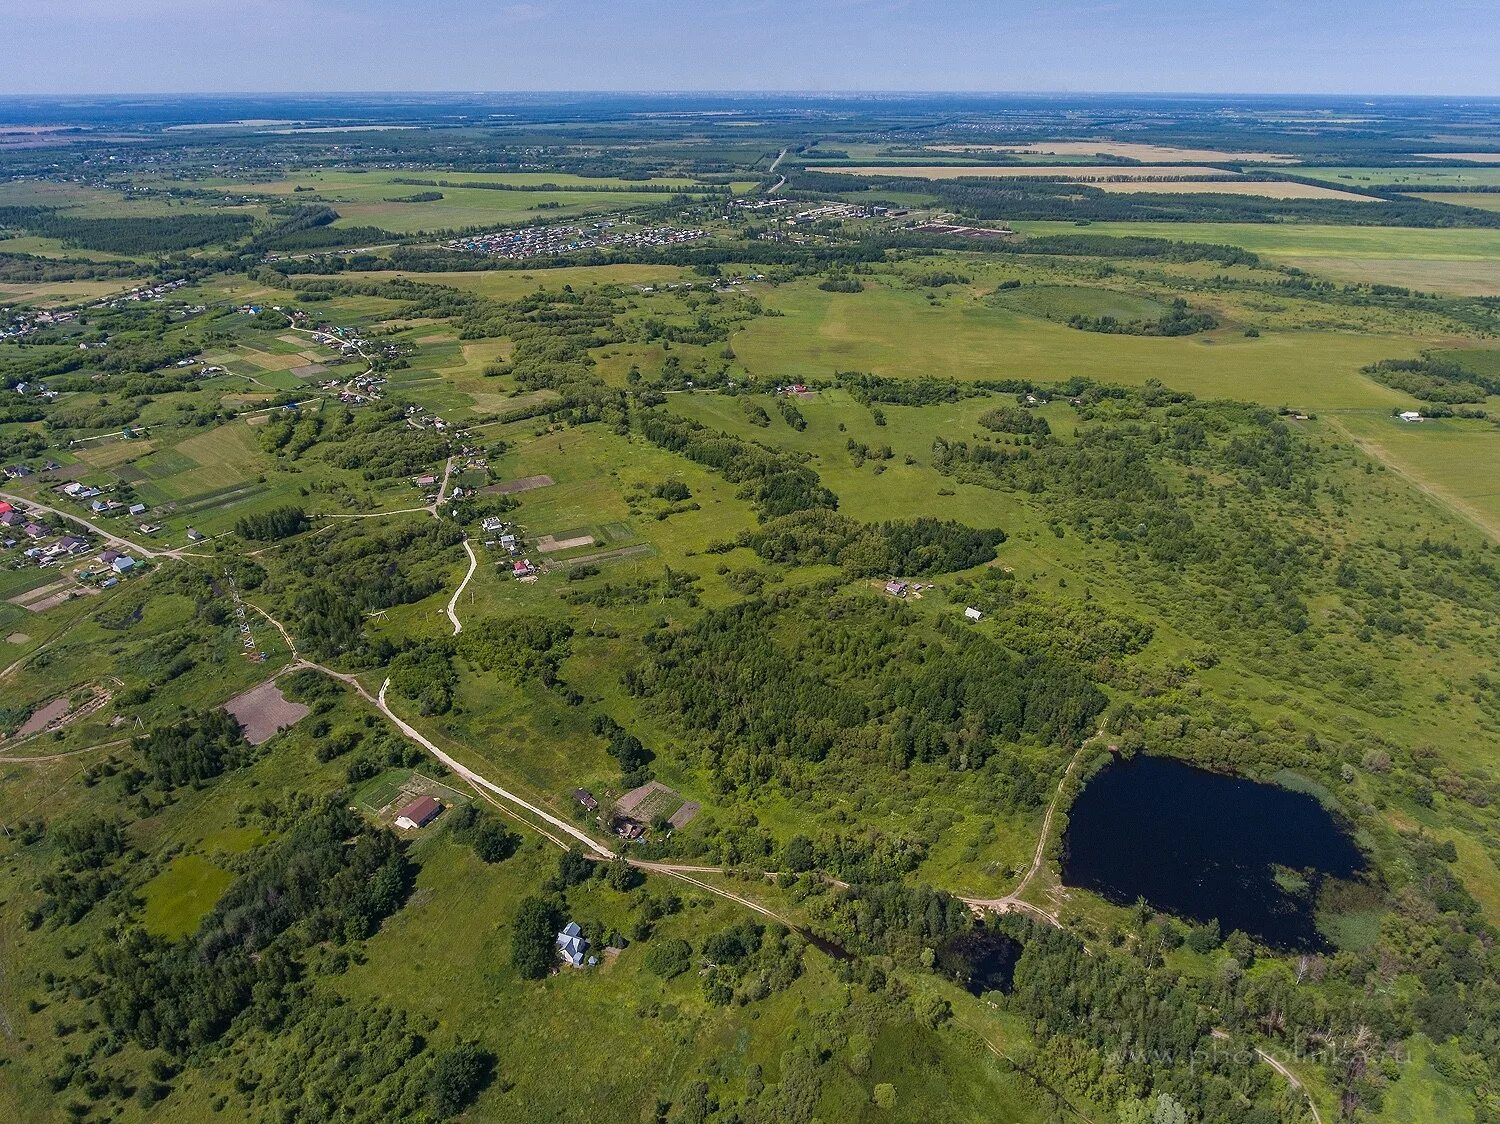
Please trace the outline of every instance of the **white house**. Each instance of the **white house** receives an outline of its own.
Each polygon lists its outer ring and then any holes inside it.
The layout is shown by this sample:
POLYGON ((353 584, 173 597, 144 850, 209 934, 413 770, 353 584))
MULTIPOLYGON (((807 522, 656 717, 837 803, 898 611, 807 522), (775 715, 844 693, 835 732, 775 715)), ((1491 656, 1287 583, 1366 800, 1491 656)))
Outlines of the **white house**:
POLYGON ((1399 419, 1405 422, 1419 422, 1423 420, 1423 416, 1418 411, 1404 411, 1399 414, 1399 419))
POLYGON ((982 619, 983 613, 975 607, 966 607, 964 614, 967 620, 976 622, 982 619))

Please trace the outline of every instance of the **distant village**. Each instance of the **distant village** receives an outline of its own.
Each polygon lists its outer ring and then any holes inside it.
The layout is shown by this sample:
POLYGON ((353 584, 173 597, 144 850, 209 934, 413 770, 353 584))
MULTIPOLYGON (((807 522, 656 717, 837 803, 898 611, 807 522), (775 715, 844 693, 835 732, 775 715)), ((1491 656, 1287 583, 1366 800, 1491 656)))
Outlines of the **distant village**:
POLYGON ((541 226, 504 230, 456 239, 448 243, 448 248, 510 259, 523 259, 560 255, 584 249, 665 247, 706 237, 707 231, 698 228, 640 227, 614 219, 604 219, 583 226, 567 225, 541 226))

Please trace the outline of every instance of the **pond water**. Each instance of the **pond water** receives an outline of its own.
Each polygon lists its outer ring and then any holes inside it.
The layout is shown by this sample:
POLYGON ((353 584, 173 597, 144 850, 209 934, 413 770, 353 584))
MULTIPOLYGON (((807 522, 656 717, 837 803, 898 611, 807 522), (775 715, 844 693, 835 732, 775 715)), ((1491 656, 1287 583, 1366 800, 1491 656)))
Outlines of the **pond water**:
POLYGON ((1063 881, 1120 904, 1131 904, 1140 896, 1157 909, 1200 922, 1217 918, 1225 935, 1237 928, 1277 948, 1325 948, 1315 923, 1317 889, 1325 878, 1353 879, 1366 869, 1365 859, 1342 824, 1312 796, 1275 786, 1213 773, 1167 758, 1145 756, 1108 766, 1088 782, 1071 809, 1064 844, 1063 881))

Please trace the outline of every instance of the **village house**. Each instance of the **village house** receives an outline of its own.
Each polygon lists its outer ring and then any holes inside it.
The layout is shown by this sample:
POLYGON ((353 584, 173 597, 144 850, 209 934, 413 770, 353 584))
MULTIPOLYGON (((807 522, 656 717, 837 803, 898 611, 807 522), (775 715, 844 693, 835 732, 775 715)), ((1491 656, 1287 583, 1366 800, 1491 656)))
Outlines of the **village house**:
POLYGON ((886 583, 885 592, 890 595, 898 597, 904 597, 908 589, 908 583, 894 579, 886 583))
POLYGON ((191 527, 186 529, 185 534, 189 542, 195 543, 203 541, 206 537, 204 534, 191 527))
POLYGON ((588 947, 588 942, 582 935, 581 927, 575 922, 571 921, 557 934, 556 941, 560 957, 574 968, 582 968, 584 964, 584 954, 588 947))
POLYGON ((572 795, 576 802, 580 804, 584 809, 590 812, 597 811, 599 806, 597 799, 587 790, 580 788, 574 790, 572 795))
POLYGON ((523 559, 519 559, 513 563, 513 576, 517 578, 521 578, 529 576, 534 572, 532 567, 528 560, 523 559))
POLYGON ((405 830, 412 830, 425 826, 438 816, 443 806, 432 796, 424 796, 408 804, 399 813, 394 825, 405 830))
POLYGON ((1423 415, 1416 411, 1403 411, 1398 415, 1400 420, 1410 423, 1424 420, 1423 415))
POLYGON ((126 555, 120 555, 113 560, 110 564, 116 574, 123 574, 129 572, 136 564, 134 559, 126 555))

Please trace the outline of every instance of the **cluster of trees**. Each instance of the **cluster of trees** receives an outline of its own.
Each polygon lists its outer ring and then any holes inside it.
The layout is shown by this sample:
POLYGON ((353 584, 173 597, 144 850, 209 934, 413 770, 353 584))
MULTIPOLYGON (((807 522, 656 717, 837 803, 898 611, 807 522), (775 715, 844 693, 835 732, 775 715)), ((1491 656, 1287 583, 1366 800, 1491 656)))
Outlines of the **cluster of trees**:
POLYGON ((568 655, 573 628, 564 621, 538 615, 523 615, 509 618, 487 618, 467 628, 455 641, 457 651, 479 670, 501 674, 516 682, 534 680, 548 686, 556 682, 561 663, 568 655))
POLYGON ((434 429, 418 429, 406 424, 405 405, 389 396, 356 412, 347 407, 314 411, 288 409, 276 415, 263 427, 260 438, 263 449, 294 462, 316 447, 316 455, 337 468, 359 471, 366 480, 376 481, 392 479, 418 474, 448 455, 449 441, 434 429))
POLYGON ((167 789, 200 784, 242 764, 249 751, 237 721, 227 711, 217 709, 199 711, 179 721, 153 729, 136 740, 135 744, 158 784, 167 789))
POLYGON ((697 422, 653 410, 640 416, 640 431, 650 442, 721 473, 729 482, 740 484, 739 495, 755 504, 763 519, 816 508, 836 509, 838 499, 821 482, 816 472, 805 464, 805 458, 717 432, 697 422))
POLYGON ((246 516, 237 521, 234 530, 240 537, 251 541, 270 542, 290 537, 309 529, 311 522, 305 510, 299 506, 287 505, 259 514, 246 516))
POLYGON ((1451 360, 1426 355, 1414 360, 1393 359, 1383 360, 1362 368, 1362 372, 1382 383, 1428 402, 1453 405, 1484 402, 1489 395, 1500 394, 1500 376, 1469 369, 1451 360))
POLYGON ((1107 334, 1172 337, 1189 335, 1215 328, 1219 323, 1216 317, 1207 311, 1190 309, 1183 298, 1175 298, 1169 311, 1156 319, 1120 319, 1112 315, 1089 316, 1080 314, 1070 317, 1067 322, 1070 327, 1081 330, 1107 334))
POLYGON ((991 430, 1003 433, 1036 437, 1045 437, 1051 435, 1051 428, 1046 418, 1036 412, 1019 407, 1001 406, 983 413, 978 419, 980 425, 991 430))
POLYGON ((47 257, 24 253, 0 252, 0 283, 30 283, 75 280, 89 280, 140 276, 142 266, 131 261, 96 261, 80 258, 47 257))
POLYGON ((930 954, 957 935, 971 930, 974 916, 960 899, 925 885, 909 885, 894 877, 859 883, 808 900, 820 935, 825 935, 850 952, 870 956, 890 956, 900 964, 914 968, 923 964, 923 950, 930 954))
MULTIPOLYGON (((457 526, 425 519, 374 529, 368 520, 345 521, 312 552, 282 550, 280 558, 289 575, 280 591, 289 603, 297 637, 309 650, 327 656, 358 652, 364 647, 364 621, 368 613, 418 601, 443 587, 443 579, 433 571, 432 562, 461 543, 463 533, 457 526)), ((364 655, 384 661, 396 653, 393 647, 364 655)))
POLYGON ((952 770, 978 769, 1021 739, 1071 744, 1088 734, 1106 699, 1076 663, 1050 657, 1016 658, 976 631, 956 629, 948 636, 924 625, 909 609, 870 594, 840 596, 821 590, 784 592, 709 612, 688 626, 647 635, 648 661, 625 672, 624 684, 689 735, 683 743, 698 755, 720 792, 752 791, 768 783, 792 786, 813 785, 825 759, 839 769, 881 776, 919 762, 943 762, 952 770))
POLYGON ((890 576, 925 576, 962 570, 994 560, 996 546, 1005 541, 1005 533, 997 528, 975 530, 954 521, 925 516, 912 520, 864 524, 825 508, 802 511, 768 520, 760 527, 742 534, 738 545, 748 546, 767 561, 801 565, 840 565, 853 577, 890 576))
POLYGON ((229 213, 185 213, 142 218, 82 218, 54 208, 10 206, 0 208, 0 226, 24 229, 40 236, 59 239, 68 247, 127 254, 154 254, 186 250, 202 246, 236 241, 247 233, 253 221, 248 215, 229 213))
POLYGON ((981 610, 996 626, 1011 647, 1025 655, 1050 655, 1080 660, 1102 670, 1110 662, 1142 651, 1155 633, 1151 624, 1105 606, 1095 599, 1069 599, 1044 593, 1040 588, 1017 581, 1012 571, 989 567, 977 574, 959 577, 952 586, 954 599, 981 610))
POLYGON ((1079 399, 1080 425, 1072 441, 1010 446, 936 439, 933 464, 941 471, 971 482, 1042 497, 1056 530, 1071 529, 1089 542, 1113 542, 1171 570, 1194 573, 1216 592, 1221 628, 1240 628, 1243 620, 1262 630, 1268 621, 1295 633, 1307 628, 1306 598, 1316 566, 1303 535, 1288 524, 1315 499, 1317 485, 1311 448, 1268 410, 1226 402, 1200 403, 1188 396, 1149 386, 1143 390, 1086 388, 1079 399), (1231 507, 1222 488, 1209 485, 1210 471, 1234 479, 1234 498, 1262 513, 1253 519, 1231 507))
POLYGON ((42 901, 28 913, 28 923, 33 929, 49 919, 55 925, 74 924, 88 914, 94 906, 123 885, 123 874, 116 863, 127 853, 128 845, 123 826, 117 819, 90 816, 80 819, 66 820, 51 827, 45 835, 52 848, 52 862, 39 878, 37 887, 43 895, 42 901))
POLYGON ((373 829, 354 812, 331 801, 308 814, 274 844, 254 851, 251 867, 232 883, 193 936, 176 942, 154 938, 138 927, 127 930, 119 941, 95 946, 96 969, 103 980, 98 1005, 108 1025, 146 1049, 160 1048, 179 1057, 219 1039, 241 1013, 253 1007, 266 1019, 282 1018, 293 997, 297 955, 318 942, 354 942, 371 934, 378 922, 403 904, 414 872, 392 833, 373 829))
POLYGON ((450 814, 449 834, 454 841, 468 844, 482 861, 489 863, 501 862, 515 853, 522 841, 518 834, 508 829, 498 820, 481 809, 477 803, 469 803, 450 814))
POLYGON ((631 734, 610 717, 602 713, 595 716, 592 725, 594 734, 606 741, 606 750, 618 763, 625 780, 625 787, 632 788, 644 783, 650 778, 644 771, 654 757, 651 751, 645 748, 638 738, 631 734))

